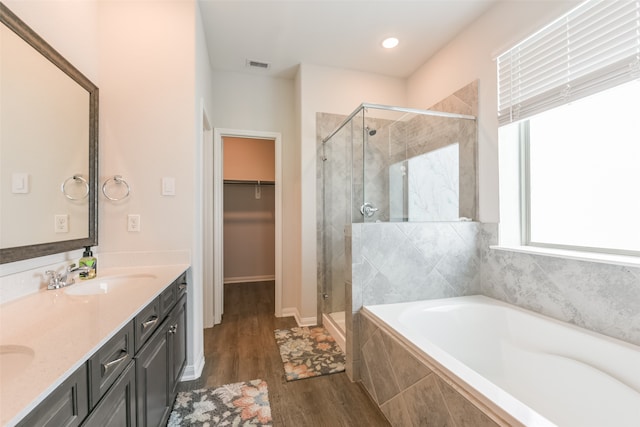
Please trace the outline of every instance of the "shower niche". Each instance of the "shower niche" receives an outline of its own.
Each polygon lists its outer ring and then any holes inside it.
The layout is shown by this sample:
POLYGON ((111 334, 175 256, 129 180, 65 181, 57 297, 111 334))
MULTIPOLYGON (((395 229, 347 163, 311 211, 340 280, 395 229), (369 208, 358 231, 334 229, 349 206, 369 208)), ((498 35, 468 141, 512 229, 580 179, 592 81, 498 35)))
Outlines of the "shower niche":
POLYGON ((386 222, 468 221, 477 219, 477 81, 466 86, 427 110, 422 110, 373 104, 361 104, 348 116, 325 113, 317 113, 317 134, 318 320, 340 335, 338 341, 347 335, 349 312, 345 324, 345 307, 350 307, 348 287, 351 283, 351 267, 349 250, 360 250, 359 246, 351 244, 351 223, 386 222))

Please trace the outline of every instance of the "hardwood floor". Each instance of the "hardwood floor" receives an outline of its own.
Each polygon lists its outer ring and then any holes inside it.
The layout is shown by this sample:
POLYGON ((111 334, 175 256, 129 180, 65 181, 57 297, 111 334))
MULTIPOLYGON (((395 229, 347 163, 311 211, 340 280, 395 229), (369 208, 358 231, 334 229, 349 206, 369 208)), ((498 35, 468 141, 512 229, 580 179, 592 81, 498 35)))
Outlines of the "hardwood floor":
POLYGON ((385 426, 390 425, 359 384, 350 382, 345 373, 335 374, 290 382, 286 381, 278 349, 273 334, 274 329, 296 327, 293 317, 279 318, 274 317, 274 282, 235 284, 225 285, 225 305, 223 322, 219 325, 204 331, 204 340, 206 365, 202 377, 198 382, 200 386, 213 387, 225 384, 261 378, 267 382, 274 426, 292 427, 385 426))

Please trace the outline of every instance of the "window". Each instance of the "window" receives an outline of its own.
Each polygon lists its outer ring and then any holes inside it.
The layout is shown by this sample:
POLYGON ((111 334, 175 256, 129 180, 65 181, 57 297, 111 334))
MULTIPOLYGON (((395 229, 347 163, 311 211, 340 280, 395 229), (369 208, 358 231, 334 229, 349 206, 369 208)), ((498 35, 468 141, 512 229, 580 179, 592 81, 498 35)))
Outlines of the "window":
POLYGON ((636 255, 640 255, 640 2, 626 1, 612 2, 588 1, 498 58, 500 141, 500 157, 501 199, 501 221, 518 229, 517 238, 521 245, 636 255))

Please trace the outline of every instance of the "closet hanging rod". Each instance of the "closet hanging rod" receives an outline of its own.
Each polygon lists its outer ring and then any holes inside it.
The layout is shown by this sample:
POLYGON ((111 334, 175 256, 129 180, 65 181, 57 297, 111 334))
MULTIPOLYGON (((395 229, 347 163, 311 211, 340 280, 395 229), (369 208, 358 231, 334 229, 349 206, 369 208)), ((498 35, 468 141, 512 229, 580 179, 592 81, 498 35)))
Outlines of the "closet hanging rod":
POLYGON ((252 180, 228 180, 224 179, 224 184, 235 184, 256 185, 275 185, 275 181, 252 180))

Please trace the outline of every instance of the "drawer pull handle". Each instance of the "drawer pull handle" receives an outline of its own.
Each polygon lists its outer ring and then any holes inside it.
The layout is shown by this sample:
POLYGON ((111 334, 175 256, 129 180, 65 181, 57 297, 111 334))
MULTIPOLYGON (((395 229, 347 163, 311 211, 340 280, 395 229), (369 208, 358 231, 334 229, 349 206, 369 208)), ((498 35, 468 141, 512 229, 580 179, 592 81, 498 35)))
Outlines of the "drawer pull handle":
POLYGON ((144 331, 153 326, 158 322, 158 318, 159 317, 155 316, 152 318, 142 323, 142 327, 143 331, 144 331))
POLYGON ((180 285, 179 285, 178 289, 180 292, 187 288, 187 285, 186 284, 182 284, 180 285))
POLYGON ((110 362, 102 364, 103 371, 103 375, 107 373, 110 369, 116 366, 128 358, 129 354, 126 350, 121 350, 120 357, 110 362))
POLYGON ((177 332, 178 325, 176 324, 177 325, 172 325, 169 329, 169 333, 174 334, 177 332))

